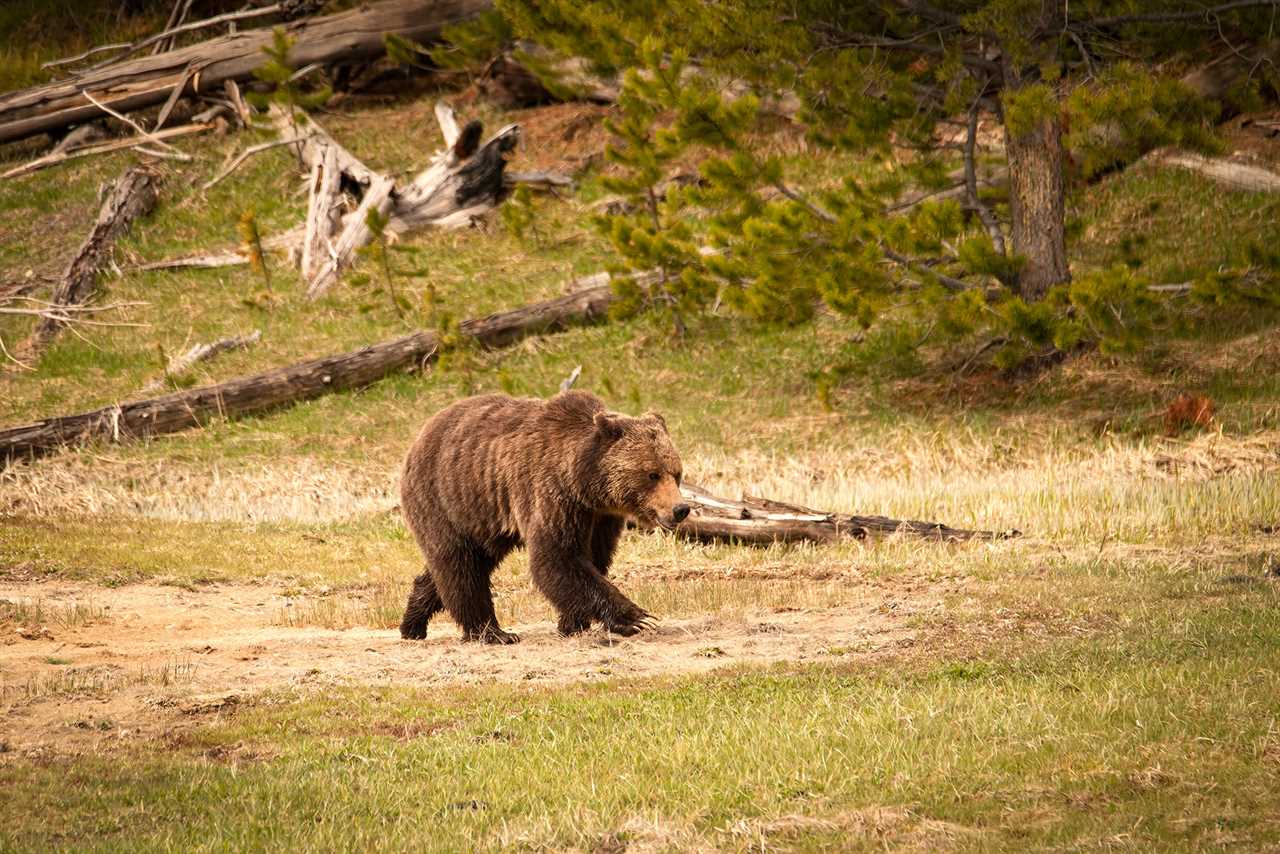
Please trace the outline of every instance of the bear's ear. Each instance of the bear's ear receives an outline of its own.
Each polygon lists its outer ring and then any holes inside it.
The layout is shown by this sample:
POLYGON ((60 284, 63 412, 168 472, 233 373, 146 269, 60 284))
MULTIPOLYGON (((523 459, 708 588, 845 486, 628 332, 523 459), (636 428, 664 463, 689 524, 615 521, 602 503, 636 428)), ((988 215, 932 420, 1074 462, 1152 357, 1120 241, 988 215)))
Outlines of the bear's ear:
POLYGON ((604 436, 612 440, 616 440, 622 436, 624 431, 624 426, 620 418, 612 414, 605 411, 599 411, 595 413, 593 420, 595 429, 604 436))
POLYGON ((651 411, 646 413, 641 417, 645 420, 648 420, 654 422, 661 427, 664 432, 669 432, 665 420, 661 414, 651 411))

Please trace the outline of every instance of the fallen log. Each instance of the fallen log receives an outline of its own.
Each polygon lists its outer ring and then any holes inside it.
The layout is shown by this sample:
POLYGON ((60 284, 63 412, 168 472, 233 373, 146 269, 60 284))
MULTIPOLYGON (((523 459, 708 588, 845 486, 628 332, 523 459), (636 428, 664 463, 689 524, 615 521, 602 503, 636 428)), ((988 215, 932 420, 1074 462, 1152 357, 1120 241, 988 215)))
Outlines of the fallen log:
POLYGON ((695 485, 685 483, 681 488, 682 495, 691 508, 691 515, 675 529, 677 536, 703 542, 729 541, 755 545, 766 545, 777 542, 830 542, 849 539, 864 539, 871 535, 888 535, 898 533, 945 541, 992 540, 1021 536, 1018 530, 994 531, 959 529, 939 523, 910 520, 899 520, 881 516, 862 516, 823 511, 763 498, 744 496, 740 501, 720 498, 695 485))
MULTIPOLYGON (((197 94, 221 88, 225 81, 246 81, 265 59, 262 49, 272 44, 272 30, 263 28, 234 33, 177 50, 118 63, 0 97, 0 144, 103 117, 106 111, 86 99, 86 91, 115 110, 125 113, 165 103, 178 90, 180 94, 197 94)), ((332 15, 298 20, 283 27, 294 43, 288 59, 298 68, 311 64, 365 60, 385 54, 385 36, 390 33, 419 42, 433 42, 444 27, 467 20, 492 7, 492 0, 386 0, 332 15)))
MULTIPOLYGON (((68 266, 52 297, 51 303, 55 308, 83 305, 96 289, 98 272, 108 258, 116 240, 126 232, 134 219, 149 212, 157 200, 159 179, 156 173, 143 167, 132 167, 117 180, 106 195, 95 224, 68 266)), ((22 360, 35 359, 67 324, 64 318, 56 315, 43 317, 30 336, 19 348, 22 360)))
POLYGON ((1157 149, 1144 156, 1143 160, 1193 171, 1229 189, 1253 192, 1280 192, 1280 174, 1264 168, 1236 162, 1225 158, 1208 157, 1184 151, 1165 149, 1157 149))
MULTIPOLYGON (((0 461, 38 456, 69 444, 98 440, 121 442, 170 433, 197 426, 216 416, 231 417, 289 405, 336 391, 364 387, 405 366, 434 361, 439 346, 435 332, 422 331, 343 354, 315 359, 248 377, 144 400, 115 404, 85 413, 56 417, 0 431, 0 461)), ((601 318, 615 298, 611 286, 607 284, 508 311, 464 321, 458 331, 485 347, 502 347, 529 335, 601 318)))

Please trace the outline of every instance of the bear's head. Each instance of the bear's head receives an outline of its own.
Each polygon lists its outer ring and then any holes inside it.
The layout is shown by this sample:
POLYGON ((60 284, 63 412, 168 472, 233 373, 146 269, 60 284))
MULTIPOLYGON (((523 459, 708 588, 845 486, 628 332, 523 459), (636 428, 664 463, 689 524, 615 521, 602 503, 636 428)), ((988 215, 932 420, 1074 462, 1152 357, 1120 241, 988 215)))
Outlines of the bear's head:
POLYGON ((664 419, 656 413, 648 413, 638 418, 598 410, 594 416, 594 427, 602 441, 603 452, 597 463, 608 509, 633 516, 642 526, 651 528, 657 525, 670 530, 687 517, 691 509, 683 500, 679 487, 682 476, 681 460, 673 445, 664 419))

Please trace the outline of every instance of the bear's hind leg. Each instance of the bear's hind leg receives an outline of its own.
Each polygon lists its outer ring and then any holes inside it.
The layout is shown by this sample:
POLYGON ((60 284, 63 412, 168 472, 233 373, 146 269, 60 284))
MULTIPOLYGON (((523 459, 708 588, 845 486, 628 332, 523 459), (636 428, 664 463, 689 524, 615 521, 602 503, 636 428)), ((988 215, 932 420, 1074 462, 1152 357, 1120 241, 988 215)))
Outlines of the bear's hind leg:
POLYGON ((510 644, 519 642, 518 635, 502 630, 498 624, 493 604, 490 577, 499 561, 484 549, 471 543, 458 543, 446 548, 436 548, 429 562, 436 586, 445 609, 463 629, 463 640, 497 644, 510 644))
POLYGON ((429 570, 425 570, 415 578, 400 628, 401 637, 405 639, 420 640, 426 638, 428 621, 444 607, 437 592, 434 580, 429 570))

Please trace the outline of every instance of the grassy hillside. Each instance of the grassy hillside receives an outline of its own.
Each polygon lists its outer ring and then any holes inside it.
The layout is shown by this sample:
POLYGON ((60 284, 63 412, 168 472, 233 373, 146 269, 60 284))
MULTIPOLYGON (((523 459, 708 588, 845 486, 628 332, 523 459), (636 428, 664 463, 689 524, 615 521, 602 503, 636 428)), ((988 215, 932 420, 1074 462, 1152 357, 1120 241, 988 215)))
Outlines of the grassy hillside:
MULTIPOLYGON (((767 328, 725 315, 696 320, 682 339, 652 316, 591 326, 470 355, 458 370, 405 372, 363 390, 136 444, 87 446, 0 471, 0 752, 0 848, 309 848, 799 849, 1262 848, 1280 844, 1280 774, 1276 526, 1280 521, 1280 351, 1273 317, 1251 316, 1121 358, 1087 353, 1030 376, 958 369, 970 353, 925 346, 915 358, 880 349, 824 410, 807 378, 851 332, 833 316, 801 328, 767 328), (480 390, 546 396, 579 364, 583 386, 625 411, 663 411, 694 483, 824 507, 1026 532, 1018 541, 948 545, 899 539, 821 547, 698 547, 657 534, 628 535, 618 561, 619 584, 669 625, 666 634, 619 643, 552 639, 552 614, 515 555, 496 578, 499 615, 532 638, 505 659, 482 657, 441 620, 424 646, 400 643, 392 630, 420 557, 394 511, 398 462, 422 419, 453 399, 480 390), (1213 429, 1165 437, 1163 409, 1182 390, 1211 396, 1219 408, 1213 429), (387 656, 387 667, 344 668, 309 645, 387 656), (249 622, 214 637, 212 611, 230 596, 249 622), (788 632, 799 638, 784 656, 759 651, 788 632), (130 595, 183 603, 148 614, 130 595)), ((270 292, 251 269, 135 273, 132 263, 236 244, 236 222, 251 207, 266 235, 298 223, 307 203, 288 153, 263 153, 208 193, 194 189, 254 138, 244 134, 179 142, 197 162, 166 166, 161 204, 122 245, 104 291, 144 328, 93 328, 62 336, 37 365, 0 374, 0 423, 8 425, 133 398, 169 356, 195 343, 259 328, 261 343, 201 365, 183 382, 214 382, 401 335, 407 328, 383 295, 348 281, 313 305, 284 258, 271 258, 270 292)), ((1236 261, 1248 243, 1280 240, 1277 197, 1224 190, 1190 173, 1141 164, 1086 188, 1073 200, 1075 270, 1131 262, 1165 282, 1236 261)), ((495 220, 482 230, 412 235, 431 277, 401 282, 416 307, 430 281, 449 310, 468 317, 559 294, 573 277, 605 269, 610 255, 587 219, 603 193, 590 170, 574 194, 538 200, 539 234, 521 241, 495 220)), ((0 185, 0 281, 57 274, 95 215, 97 187, 135 160, 122 154, 82 160, 0 185)), ((429 100, 344 106, 318 120, 372 166, 396 173, 421 168, 438 144, 429 100)), ((469 105, 491 127, 520 120, 528 131, 514 167, 562 165, 599 147, 601 110, 563 106, 508 115, 469 105)), ((824 160, 781 133, 776 141, 811 185, 857 163, 824 160)), ((12 346, 30 321, 5 317, 0 337, 12 346)))

